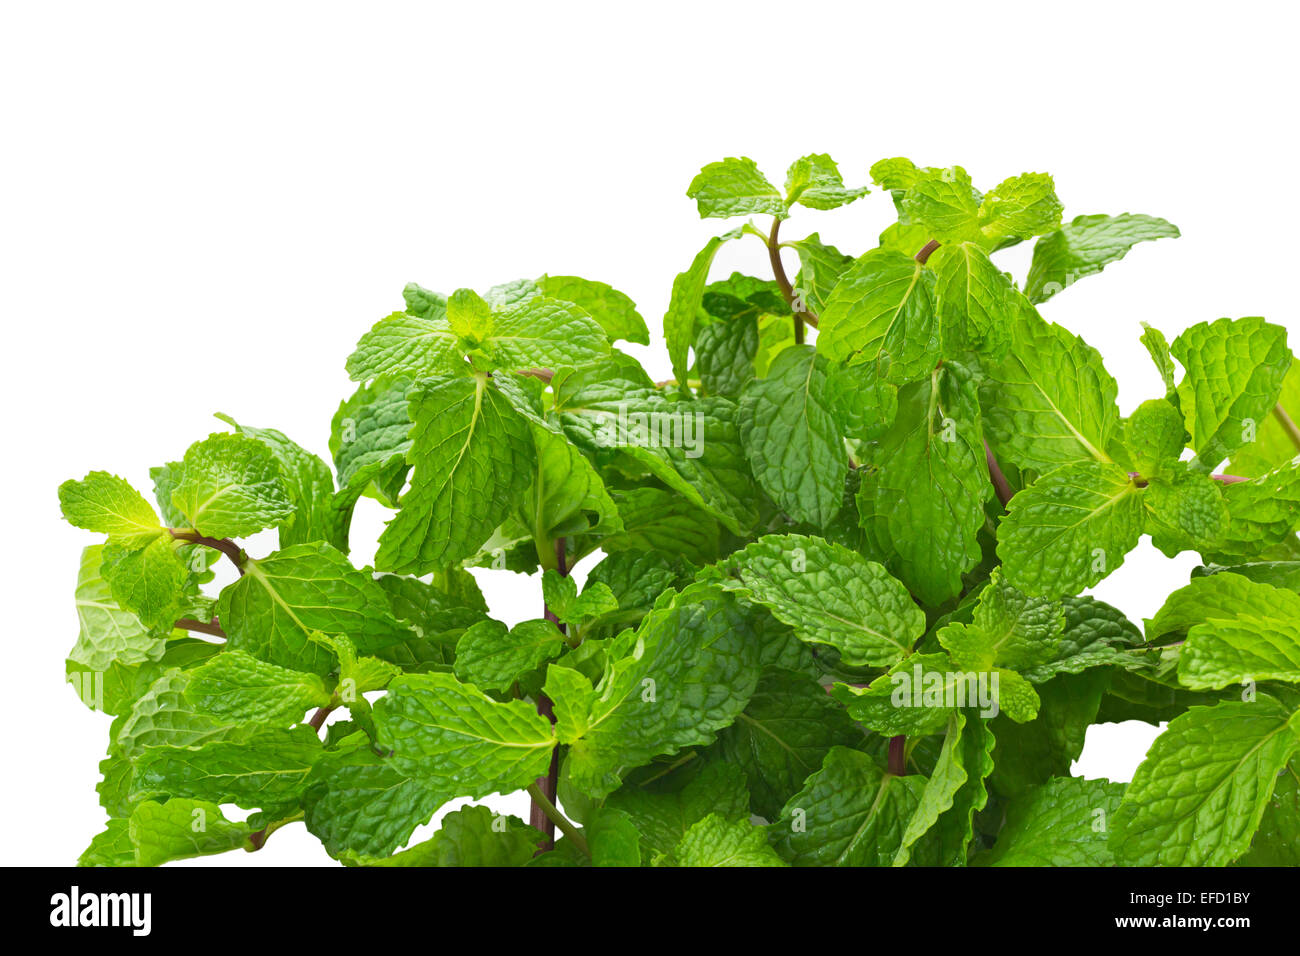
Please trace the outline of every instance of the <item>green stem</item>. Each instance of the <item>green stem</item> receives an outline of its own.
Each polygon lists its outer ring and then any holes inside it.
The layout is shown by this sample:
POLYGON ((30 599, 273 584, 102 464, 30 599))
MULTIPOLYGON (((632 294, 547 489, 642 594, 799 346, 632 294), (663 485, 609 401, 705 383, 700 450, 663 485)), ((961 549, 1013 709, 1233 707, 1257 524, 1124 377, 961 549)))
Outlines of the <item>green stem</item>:
POLYGON ((1272 411, 1274 416, 1297 449, 1300 450, 1300 429, 1290 417, 1282 405, 1279 403, 1274 406, 1272 411))
POLYGON ((783 296, 792 309, 794 338, 797 345, 805 342, 805 322, 817 328, 817 317, 809 312, 795 309, 795 297, 793 287, 785 271, 780 254, 779 231, 781 222, 781 218, 774 218, 772 227, 767 240, 769 259, 775 280, 783 296))
MULTIPOLYGON (((546 776, 537 778, 527 791, 534 797, 530 811, 530 824, 545 834, 546 839, 539 852, 546 852, 554 847, 555 816, 558 812, 554 807, 558 786, 559 755, 558 746, 552 749, 551 758, 546 776)), ((562 576, 568 576, 566 541, 564 537, 558 537, 553 543, 553 549, 545 548, 540 539, 535 539, 539 555, 546 551, 552 551, 554 556, 553 568, 562 576)), ((536 705, 538 713, 554 724, 553 703, 545 694, 538 693, 536 705)), ((544 617, 554 623, 563 634, 566 628, 551 609, 544 603, 544 617)))
POLYGON ((535 782, 526 788, 535 806, 542 810, 552 827, 558 827, 563 834, 572 841, 583 854, 590 857, 590 850, 584 836, 559 810, 535 782))

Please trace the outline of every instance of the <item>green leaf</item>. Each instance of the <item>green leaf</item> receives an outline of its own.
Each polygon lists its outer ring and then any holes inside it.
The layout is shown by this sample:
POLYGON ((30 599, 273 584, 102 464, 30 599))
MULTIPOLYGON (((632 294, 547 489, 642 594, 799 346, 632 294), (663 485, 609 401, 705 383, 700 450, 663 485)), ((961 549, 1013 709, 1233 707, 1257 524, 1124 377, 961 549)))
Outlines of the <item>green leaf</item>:
POLYGON ((1268 549, 1290 541, 1300 523, 1300 456, 1274 470, 1249 481, 1228 484, 1222 491, 1230 515, 1227 526, 1215 547, 1213 557, 1217 560, 1251 560, 1264 556, 1268 549))
POLYGON ((805 779, 821 767, 823 759, 832 746, 858 746, 864 738, 841 706, 828 695, 824 687, 810 677, 775 668, 764 673, 747 706, 735 723, 721 732, 711 754, 742 771, 750 782, 750 808, 759 816, 774 820, 788 799, 800 789, 805 779))
POLYGON ((973 187, 969 176, 963 168, 956 166, 944 169, 928 168, 914 169, 909 173, 910 182, 901 200, 901 215, 909 224, 924 225, 929 231, 930 237, 946 243, 981 238, 980 223, 980 194, 973 187))
POLYGON ((242 434, 217 433, 192 445, 185 453, 180 480, 172 494, 173 503, 202 535, 215 538, 242 537, 282 523, 292 515, 294 510, 278 463, 269 447, 262 442, 242 434))
POLYGON ((1125 443, 1142 475, 1149 478, 1177 468, 1176 464, 1185 446, 1186 438, 1182 414, 1174 404, 1165 399, 1155 399, 1143 402, 1125 422, 1125 443))
POLYGON ((447 300, 444 295, 424 288, 416 283, 408 283, 403 290, 403 298, 406 305, 406 311, 412 315, 423 318, 445 318, 447 300))
POLYGON ((728 400, 717 397, 673 402, 657 389, 618 378, 578 374, 562 379, 556 391, 556 408, 566 435, 583 449, 598 455, 618 452, 623 470, 635 473, 647 471, 691 503, 719 519, 732 533, 743 534, 756 522, 755 490, 736 425, 737 407, 728 400))
POLYGON ((688 353, 694 341, 697 321, 711 266, 718 250, 724 242, 736 238, 741 234, 738 229, 720 236, 711 238, 693 260, 687 270, 678 274, 674 280, 668 308, 663 319, 663 333, 677 383, 684 389, 688 378, 688 353))
POLYGON ((440 829, 428 840, 388 858, 365 860, 366 865, 412 867, 516 867, 525 865, 532 859, 543 839, 539 831, 515 817, 501 815, 484 806, 465 806, 443 817, 440 829))
POLYGON ((350 853, 383 858, 409 839, 415 828, 428 821, 444 799, 396 768, 392 759, 379 756, 368 745, 369 741, 361 735, 361 739, 353 740, 336 751, 327 753, 318 760, 309 779, 303 802, 306 826, 310 832, 321 840, 328 852, 337 857, 350 853))
POLYGON ((136 615, 123 609, 113 597, 109 583, 102 577, 101 570, 106 545, 94 545, 83 550, 79 569, 75 597, 79 626, 78 640, 69 655, 69 660, 92 671, 104 671, 114 664, 132 665, 160 659, 165 651, 166 633, 147 628, 136 615))
POLYGON ((464 379, 427 379, 417 383, 410 393, 410 414, 414 424, 409 458, 415 466, 411 486, 401 500, 401 509, 381 535, 375 565, 384 570, 419 574, 449 566, 474 553, 507 514, 528 483, 533 441, 526 422, 483 376, 464 379))
POLYGON ((858 494, 860 520, 870 526, 889 555, 888 566, 924 604, 935 606, 961 592, 963 575, 980 561, 982 554, 977 535, 987 522, 982 503, 993 495, 982 437, 980 410, 969 372, 955 363, 947 363, 923 381, 904 386, 898 393, 898 414, 892 426, 866 455, 873 473, 864 476, 858 494))
POLYGON ((518 680, 559 654, 565 637, 551 621, 538 619, 523 622, 510 629, 495 620, 483 621, 467 629, 456 644, 455 674, 460 679, 490 690, 505 691, 518 680))
POLYGON ((1125 213, 1116 216, 1098 215, 1078 216, 1069 223, 1040 238, 1035 245, 1031 265, 1025 284, 1025 293, 1033 303, 1038 304, 1082 278, 1099 272, 1108 264, 1123 258, 1133 246, 1139 242, 1180 235, 1178 228, 1165 220, 1146 215, 1125 213))
POLYGON ((1294 714, 1273 699, 1261 694, 1254 702, 1224 702, 1211 707, 1194 707, 1172 721, 1152 746, 1145 761, 1138 768, 1115 816, 1110 845, 1120 865, 1223 866, 1246 854, 1281 771, 1300 746, 1300 728, 1294 714))
POLYGON ((1293 759, 1282 774, 1266 807, 1249 852, 1238 861, 1240 866, 1300 866, 1300 763, 1293 759))
POLYGON ((655 756, 675 753, 688 746, 712 744, 717 731, 731 723, 745 707, 757 683, 758 667, 741 608, 728 595, 692 588, 650 611, 635 632, 626 631, 605 651, 609 663, 597 687, 575 672, 552 664, 543 690, 553 701, 561 742, 569 744, 568 771, 572 783, 582 792, 596 799, 616 790, 625 771, 647 763, 655 756))
POLYGON ((197 712, 184 695, 189 679, 187 674, 178 668, 171 668, 158 677, 134 703, 129 713, 116 729, 112 751, 126 757, 134 757, 151 748, 164 747, 186 748, 197 747, 207 742, 224 739, 238 739, 246 736, 250 728, 226 718, 197 712))
POLYGON ((1293 361, 1288 345, 1286 328, 1266 323, 1260 316, 1235 320, 1226 318, 1194 325, 1181 333, 1170 348, 1187 371, 1177 390, 1192 446, 1203 464, 1211 468, 1252 439, 1271 411, 1293 361))
POLYGON ((896 383, 906 382, 933 368, 939 356, 939 327, 934 314, 934 273, 910 257, 890 250, 874 249, 859 258, 846 270, 826 301, 819 322, 818 350, 829 359, 853 364, 876 361, 887 364, 886 379, 896 383))
POLYGON ((586 534, 605 535, 618 533, 623 528, 616 505, 609 495, 597 470, 578 448, 562 434, 539 424, 530 423, 536 454, 536 469, 531 487, 518 502, 518 513, 524 527, 531 530, 542 545, 557 538, 586 534))
POLYGON ((866 187, 846 188, 836 163, 826 154, 810 154, 795 161, 788 169, 785 184, 787 204, 797 203, 813 209, 828 210, 850 203, 869 192, 866 187))
POLYGON ((1144 524, 1155 546, 1167 556, 1172 557, 1184 550, 1211 552, 1219 541, 1229 522, 1229 514, 1220 483, 1201 473, 1190 470, 1184 463, 1172 464, 1165 476, 1152 478, 1142 498, 1146 513, 1144 524))
POLYGON ((649 345, 649 334, 644 320, 637 311, 635 304, 628 296, 604 283, 573 276, 558 276, 544 275, 536 281, 542 294, 550 298, 575 304, 591 316, 599 325, 610 341, 624 340, 643 345, 649 345))
POLYGON ((1066 866, 1109 867, 1114 865, 1114 857, 1108 845, 1108 822, 1119 807, 1125 786, 1103 780, 1091 780, 1075 777, 1057 777, 1011 802, 1007 811, 1007 819, 991 852, 980 860, 983 865, 1024 867, 1031 866, 1060 867, 1066 866))
POLYGON ((366 491, 373 481, 381 502, 394 508, 409 469, 405 458, 411 447, 409 436, 412 425, 408 412, 407 394, 413 384, 409 378, 397 378, 361 387, 348 399, 341 403, 332 420, 330 446, 340 485, 344 489, 353 488, 357 496, 366 491))
POLYGON ((821 769, 809 777, 803 789, 791 799, 771 829, 772 846, 783 859, 796 866, 889 866, 901 846, 904 832, 921 801, 926 779, 918 776, 897 777, 883 772, 869 755, 837 746, 828 753, 821 769))
POLYGON ((690 827, 676 847, 675 854, 677 865, 684 867, 781 867, 789 865, 768 845, 765 831, 745 821, 729 821, 719 814, 710 814, 690 827))
POLYGON ((409 640, 412 632, 395 619, 387 596, 369 573, 354 569, 340 552, 325 543, 296 545, 261 559, 247 561, 245 575, 222 591, 217 608, 231 647, 283 667, 324 675, 335 667, 335 655, 315 634, 347 634, 362 651, 369 652, 409 640))
POLYGON ((979 209, 980 228, 983 235, 991 239, 1006 237, 1025 239, 1048 232, 1060 225, 1063 207, 1055 193, 1052 176, 1040 173, 1025 173, 1005 180, 984 196, 979 209))
POLYGON ((924 614, 901 584, 881 566, 842 546, 803 535, 767 535, 718 563, 714 571, 718 584, 768 608, 777 619, 793 627, 801 641, 835 647, 847 665, 887 666, 905 657, 925 630, 924 614))
MULTIPOLYGON (((926 782, 915 811, 907 822, 902 834, 899 847, 892 861, 892 866, 903 866, 912 860, 914 852, 921 851, 923 857, 928 848, 917 845, 935 826, 943 815, 953 809, 959 795, 978 768, 965 766, 966 749, 962 745, 962 737, 967 734, 984 734, 983 724, 976 718, 969 718, 962 710, 955 710, 949 720, 942 748, 934 768, 926 782), (968 726, 972 720, 979 726, 968 726)), ((949 862, 965 863, 965 845, 969 837, 968 832, 955 849, 960 858, 949 862)), ((980 750, 981 754, 987 758, 987 752, 980 750)))
POLYGON ((279 543, 281 547, 307 542, 324 540, 346 549, 346 530, 333 506, 334 484, 330 468, 322 459, 306 450, 275 429, 242 426, 225 414, 218 417, 234 426, 237 432, 261 441, 268 447, 279 464, 283 480, 294 509, 293 514, 279 526, 279 543))
POLYGON ((819 314, 825 309, 826 300, 845 272, 854 261, 853 257, 842 253, 833 246, 822 243, 818 233, 814 233, 803 239, 781 244, 794 248, 799 257, 801 267, 792 284, 809 310, 819 314))
POLYGON ((702 565, 718 556, 720 528, 714 518, 676 493, 655 487, 646 487, 613 492, 624 530, 601 541, 601 548, 611 555, 629 550, 645 553, 656 552, 679 556, 702 565))
POLYGON ((129 839, 134 848, 135 866, 157 866, 173 860, 215 854, 242 847, 247 849, 251 828, 245 823, 226 820, 217 804, 202 800, 175 798, 164 803, 145 801, 134 807, 128 822, 129 839))
POLYGON ((1137 544, 1143 529, 1142 493, 1122 467, 1109 463, 1083 461, 1056 469, 1013 497, 1006 517, 999 527, 997 552, 1009 582, 1027 594, 1051 598, 1076 593, 1099 582, 1123 563, 1124 558, 1137 544))
POLYGON ((995 570, 981 593, 969 625, 958 622, 950 623, 938 632, 938 640, 958 668, 970 670, 987 670, 995 666, 1021 670, 1053 660, 1067 621, 1060 603, 1026 595, 1007 583, 1001 571, 995 570))
POLYGON ((692 181, 686 193, 687 197, 696 200, 700 218, 722 218, 758 214, 768 214, 780 217, 787 215, 787 206, 781 195, 762 174, 754 161, 744 157, 739 158, 729 157, 723 160, 705 165, 692 181))
POLYGON ((1022 307, 1019 296, 1009 277, 994 265, 983 248, 972 241, 938 247, 926 262, 936 274, 936 308, 940 321, 940 331, 944 355, 957 355, 966 350, 985 351, 994 356, 1003 354, 1008 346, 1012 321, 1022 307))
POLYGON ((1187 632, 1178 661, 1178 682, 1193 689, 1215 689, 1259 680, 1281 680, 1300 684, 1300 594, 1231 573, 1220 573, 1196 579, 1170 596, 1154 617, 1146 623, 1147 639, 1154 642, 1169 635, 1187 632))
POLYGON ((1176 371, 1168 343, 1162 332, 1144 322, 1140 340, 1150 355, 1160 374, 1166 389, 1166 397, 1172 402, 1176 394, 1175 377, 1176 371))
POLYGON ((390 683, 387 694, 376 704, 374 714, 379 733, 379 744, 393 750, 392 766, 427 789, 438 805, 456 797, 480 798, 496 791, 508 792, 525 787, 547 771, 555 741, 550 723, 529 704, 520 700, 500 703, 490 699, 471 684, 462 683, 449 674, 435 673, 402 676, 390 683))
POLYGON ((136 796, 186 796, 221 804, 230 803, 246 808, 274 809, 298 802, 314 764, 324 752, 313 728, 299 725, 291 730, 267 729, 258 731, 242 739, 210 740, 196 747, 161 747, 148 749, 137 760, 132 793, 136 796))
POLYGON ((492 306, 471 289, 462 288, 454 291, 447 300, 446 307, 447 322, 453 332, 463 341, 475 344, 483 342, 493 331, 492 306))
POLYGON ((122 609, 133 612, 146 627, 168 631, 179 617, 185 598, 184 586, 189 572, 177 553, 177 543, 169 536, 160 536, 143 547, 122 546, 112 539, 104 546, 100 571, 109 586, 114 599, 122 609))
POLYGON ((1043 472, 1065 464, 1088 460, 1109 461, 1108 452, 1122 425, 1116 400, 1118 385, 1105 369, 1098 352, 1062 327, 1045 322, 1031 309, 1024 309, 1013 327, 1011 349, 1001 361, 986 363, 980 391, 985 433, 1000 461, 1043 472))
POLYGON ((230 648, 190 671, 184 695, 196 711, 234 720, 272 724, 301 722, 306 710, 327 706, 332 699, 321 678, 264 662, 240 650, 230 648))
POLYGON ((493 312, 493 331, 483 342, 495 367, 509 369, 548 368, 560 366, 577 366, 596 362, 609 354, 608 341, 602 328, 585 310, 574 304, 544 296, 533 296, 503 310, 493 312))
POLYGON ((583 829, 590 848, 592 865, 599 867, 637 867, 642 865, 639 833, 630 815, 617 809, 606 807, 599 807, 593 813, 583 829))
POLYGON ((677 791, 663 792, 629 783, 606 798, 606 806, 627 813, 637 828, 643 848, 670 857, 688 830, 707 815, 715 813, 727 820, 749 820, 749 798, 745 789, 745 774, 732 763, 719 762, 706 764, 677 791))
POLYGON ((135 865, 135 849, 130 837, 128 819, 109 819, 105 829, 95 836, 88 847, 78 858, 77 867, 122 867, 135 865))
POLYGON ((157 514, 144 497, 123 479, 105 472, 94 471, 80 481, 69 480, 59 486, 58 493, 61 508, 66 519, 72 524, 83 529, 107 534, 116 542, 125 546, 143 546, 163 533, 157 514))
POLYGON ((1071 767, 1083 751, 1087 729, 1097 718, 1102 696, 1108 685, 1108 676, 1105 670, 1096 669, 1079 674, 1060 675, 1034 688, 1039 696, 1038 709, 1032 720, 1021 720, 1009 710, 990 721, 997 742, 993 752, 994 767, 989 786, 1004 798, 1017 798, 1034 786, 1047 782, 1054 776, 1068 776, 1071 767))
MULTIPOLYGON (((1257 477, 1289 462, 1300 450, 1275 413, 1259 423, 1253 442, 1245 445, 1233 453, 1231 462, 1224 470, 1236 476, 1257 477)), ((1300 420, 1300 360, 1293 359, 1291 367, 1284 380, 1277 402, 1292 421, 1300 420)))
POLYGON ((1074 674, 1105 665, 1135 669, 1143 666, 1141 660, 1128 652, 1144 643, 1142 633, 1116 608, 1090 597, 1065 596, 1060 602, 1065 619, 1065 627, 1055 646, 1052 659, 1040 664, 1020 668, 1021 674, 1033 683, 1043 683, 1057 674, 1074 674))
POLYGON ((752 381, 746 388, 739 406, 740 435, 757 482, 792 518, 819 526, 829 524, 841 507, 848 457, 839 430, 828 406, 826 384, 828 364, 811 346, 796 346, 780 353, 765 378, 752 381))
POLYGON ((376 323, 359 341, 354 351, 347 360, 346 369, 352 381, 365 382, 379 378, 405 377, 465 373, 468 369, 459 339, 445 319, 445 301, 431 314, 422 316, 406 312, 394 313, 376 323))

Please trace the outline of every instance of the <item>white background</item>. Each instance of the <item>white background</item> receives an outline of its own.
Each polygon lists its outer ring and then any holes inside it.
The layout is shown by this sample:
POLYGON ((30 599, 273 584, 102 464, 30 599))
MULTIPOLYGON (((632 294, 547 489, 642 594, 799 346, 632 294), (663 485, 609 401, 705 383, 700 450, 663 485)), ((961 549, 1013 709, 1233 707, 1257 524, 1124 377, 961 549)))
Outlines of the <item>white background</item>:
MULTIPOLYGON (((699 221, 683 190, 701 164, 729 155, 750 155, 779 185, 792 158, 829 151, 855 186, 877 158, 905 154, 926 165, 963 164, 984 188, 1021 171, 1051 171, 1068 214, 1146 212, 1177 222, 1184 238, 1151 243, 1047 303, 1043 314, 1083 335, 1105 355, 1126 413, 1161 387, 1137 337, 1144 319, 1170 335, 1199 320, 1259 313, 1300 333, 1294 296, 1296 24, 1283 4, 1195 4, 695 3, 677 4, 135 4, 6 3, 0 16, 0 276, 4 333, 2 601, 5 863, 69 864, 103 823, 93 788, 109 720, 84 709, 63 681, 63 659, 77 634, 72 595, 80 548, 94 538, 61 521, 54 489, 61 480, 104 468, 148 488, 148 467, 180 456, 190 442, 222 428, 211 412, 278 429, 326 457, 330 415, 351 389, 342 364, 360 333, 398 306, 408 280, 444 291, 557 272, 604 280, 632 295, 656 335, 653 348, 631 350, 667 378, 658 328, 673 277, 723 224, 699 221)), ((1139 620, 1186 580, 1196 558, 1164 559, 1146 544, 1095 592, 1139 620)), ((814 230, 849 252, 868 249, 892 213, 879 191, 842 212, 799 212, 783 230, 790 239, 814 230)), ((1129 723, 1093 729, 1077 772, 1127 781, 1155 731, 1129 723)), ((205 859, 202 865, 330 862, 313 838, 297 825, 277 833, 262 852, 205 859)), ((486 585, 496 615, 512 622, 540 612, 537 582, 499 571, 486 585)), ((724 247, 714 271, 767 273, 761 246, 753 241, 724 247)), ((377 508, 358 515, 354 558, 369 561, 382 517, 377 508)), ((1022 277, 1029 248, 999 260, 1022 277)))

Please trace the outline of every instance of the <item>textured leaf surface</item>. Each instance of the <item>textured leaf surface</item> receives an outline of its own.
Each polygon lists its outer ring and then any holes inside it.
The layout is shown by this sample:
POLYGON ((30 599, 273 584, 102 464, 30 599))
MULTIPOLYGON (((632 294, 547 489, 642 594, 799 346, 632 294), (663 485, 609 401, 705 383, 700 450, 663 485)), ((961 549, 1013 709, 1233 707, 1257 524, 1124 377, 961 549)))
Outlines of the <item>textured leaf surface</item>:
POLYGON ((907 255, 877 248, 860 257, 843 275, 827 299, 819 323, 818 350, 832 361, 868 362, 887 357, 889 381, 904 382, 933 367, 938 357, 939 327, 934 314, 934 273, 907 255))
POLYGON ((75 597, 79 627, 78 640, 69 655, 70 660, 92 671, 105 671, 115 662, 126 665, 137 664, 161 658, 165 648, 166 634, 147 629, 135 614, 123 609, 113 597, 110 587, 101 574, 105 545, 95 545, 83 549, 78 575, 75 597))
POLYGON ((394 313, 378 322, 361 338, 346 364, 348 375, 353 381, 364 382, 377 378, 403 376, 413 378, 429 375, 463 372, 466 366, 458 337, 445 319, 445 301, 434 316, 422 317, 406 312, 394 313))
POLYGON ((191 670, 184 694, 195 710, 232 720, 274 724, 301 722, 306 710, 326 706, 332 698, 320 677, 270 664, 240 650, 229 649, 191 670))
POLYGON ((726 218, 736 216, 759 214, 784 216, 788 210, 781 195, 759 170, 754 161, 744 157, 730 157, 704 166, 688 187, 686 195, 696 201, 700 218, 726 218))
POLYGON ((675 856, 678 865, 684 867, 782 867, 787 865, 768 844, 764 830, 754 826, 747 821, 729 821, 717 814, 710 814, 689 829, 677 846, 675 856))
POLYGON ((475 624, 463 633, 456 645, 455 673, 462 680, 490 690, 506 690, 516 681, 558 654, 563 644, 563 635, 550 620, 527 620, 509 629, 498 621, 490 620, 475 624))
POLYGON ((635 304, 628 296, 604 283, 573 276, 559 276, 545 275, 536 281, 542 293, 549 298, 573 303, 589 314, 600 326, 610 341, 624 340, 643 345, 649 345, 649 334, 644 320, 637 311, 635 304))
POLYGON ((262 442, 241 434, 218 433, 191 446, 185 453, 180 481, 172 493, 173 503, 200 533, 213 538, 242 537, 281 523, 294 513, 278 463, 269 447, 262 442))
POLYGON ((820 526, 827 525, 841 508, 848 458, 839 430, 828 406, 826 390, 827 364, 811 346, 796 346, 779 353, 764 379, 755 380, 747 387, 739 407, 740 434, 756 480, 791 517, 820 526))
POLYGON ((145 801, 135 807, 128 821, 129 837, 135 851, 135 864, 139 866, 156 866, 172 860, 215 854, 245 846, 251 830, 247 823, 227 821, 218 805, 207 801, 177 798, 164 803, 145 801))
POLYGON ((459 796, 478 798, 497 791, 508 792, 525 787, 537 777, 545 775, 555 742, 549 722, 525 701, 495 702, 472 685, 462 683, 449 674, 402 675, 390 684, 386 695, 374 706, 380 745, 393 749, 392 766, 427 788, 437 805, 459 796))
POLYGON ((1295 716, 1274 699, 1261 695, 1252 703, 1224 702, 1211 707, 1195 707, 1170 722, 1167 729, 1156 740, 1125 793, 1113 827, 1110 846, 1121 865, 1223 866, 1247 852, 1281 770, 1300 746, 1295 716))
POLYGON ((533 450, 527 423, 482 376, 465 379, 425 379, 410 392, 410 414, 414 424, 409 458, 415 467, 410 488, 402 498, 401 509, 381 535, 375 564, 379 569, 418 574, 448 566, 474 553, 508 513, 515 499, 527 486, 533 450))
POLYGON ((716 565, 718 584, 768 608, 775 617, 794 628, 804 642, 834 646, 847 664, 889 665, 905 656, 924 631, 924 614, 913 602, 906 589, 883 568, 840 545, 801 535, 767 535, 716 565))
POLYGON ((1136 546, 1143 528, 1142 495, 1123 468, 1113 464, 1084 461, 1055 470, 1012 498, 1006 517, 998 529, 998 550, 1008 581, 1028 594, 1052 598, 1076 593, 1096 583, 1121 565, 1126 554, 1136 546))
POLYGON ((58 493, 61 508, 66 519, 72 524, 83 529, 104 533, 124 544, 142 544, 158 536, 162 530, 156 513, 148 501, 125 480, 106 472, 95 471, 90 473, 81 481, 69 480, 59 486, 58 493))
POLYGON ((1287 345, 1287 329, 1266 322, 1258 316, 1234 320, 1225 318, 1192 326, 1179 335, 1170 348, 1187 371, 1177 390, 1191 440, 1190 445, 1203 463, 1212 468, 1245 443, 1264 422, 1276 400, 1293 360, 1287 345))
POLYGON ((1143 241, 1180 236, 1177 227, 1162 219, 1141 214, 1126 213, 1115 216, 1101 214, 1080 216, 1042 237, 1035 245, 1030 269, 1025 284, 1025 293, 1035 304, 1043 302, 1079 279, 1101 271, 1106 265, 1123 258, 1134 245, 1143 241))
POLYGON ((1108 822, 1118 808, 1125 789, 1123 784, 1072 777, 1058 777, 1028 792, 1011 803, 1007 813, 1007 820, 991 852, 980 862, 990 866, 1114 866, 1114 858, 1108 844, 1108 822))

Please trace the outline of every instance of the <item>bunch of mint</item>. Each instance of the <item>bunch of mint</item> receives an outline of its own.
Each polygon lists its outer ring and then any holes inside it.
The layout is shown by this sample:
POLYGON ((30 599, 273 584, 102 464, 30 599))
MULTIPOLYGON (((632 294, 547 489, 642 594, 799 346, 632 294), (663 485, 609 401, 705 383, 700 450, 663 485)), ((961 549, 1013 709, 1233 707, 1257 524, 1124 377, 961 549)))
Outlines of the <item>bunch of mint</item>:
POLYGON ((898 216, 867 251, 780 236, 795 207, 826 211, 863 198, 825 154, 797 159, 778 190, 748 158, 708 164, 688 188, 703 217, 771 217, 712 238, 673 282, 662 329, 675 379, 657 383, 614 342, 649 343, 648 329, 629 297, 596 280, 554 275, 443 295, 409 284, 403 307, 364 333, 346 366, 358 389, 337 408, 327 462, 276 430, 233 422, 152 471, 154 504, 123 479, 98 471, 58 489, 66 519, 106 538, 84 549, 76 591, 81 630, 66 669, 83 702, 114 717, 98 795, 110 821, 81 857, 83 865, 142 865, 263 844, 281 826, 302 823, 345 865, 1203 865, 1300 863, 1300 431, 1300 375, 1284 329, 1256 317, 1199 322, 1170 342, 1153 326, 1140 333, 1166 387, 1124 418, 1101 355, 1036 307, 1148 240, 1179 235, 1171 223, 1147 215, 1082 215, 1066 223, 1049 175, 1018 174, 981 193, 965 171, 887 158, 870 169, 898 216), (1204 563, 1142 628, 1083 592, 1117 570, 1145 533, 1165 555, 1196 551, 1204 563), (1129 785, 1070 776, 1090 724, 1135 719, 1167 725, 1129 785), (535 617, 511 628, 492 617, 472 573, 541 575, 535 617), (349 524, 361 495, 392 509, 371 570, 349 561, 349 524), (529 823, 471 804, 446 815, 431 839, 405 846, 446 802, 526 789, 533 801, 529 823), (766 245, 774 275, 710 278, 718 251, 749 236, 766 245), (995 262, 1001 249, 1033 240, 1032 265, 1019 284, 995 262), (239 539, 278 528, 279 550, 251 556, 239 539), (215 561, 232 561, 240 576, 216 595, 207 590, 215 561), (589 561, 581 590, 570 571, 589 561))

